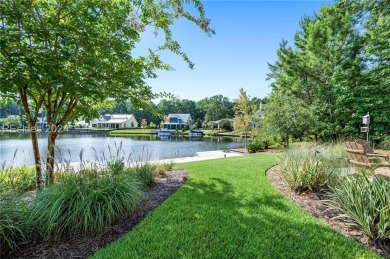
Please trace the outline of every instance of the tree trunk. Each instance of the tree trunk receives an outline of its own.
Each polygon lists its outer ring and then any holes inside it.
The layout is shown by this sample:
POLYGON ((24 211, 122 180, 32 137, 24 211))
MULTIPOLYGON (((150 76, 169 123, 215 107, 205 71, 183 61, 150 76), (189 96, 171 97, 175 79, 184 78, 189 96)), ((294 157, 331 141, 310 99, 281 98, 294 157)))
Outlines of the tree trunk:
POLYGON ((27 86, 24 86, 19 89, 20 98, 25 112, 26 119, 30 128, 30 132, 31 136, 33 151, 36 173, 35 181, 37 190, 41 190, 43 186, 42 185, 42 170, 40 156, 38 141, 37 134, 37 129, 36 125, 38 117, 38 112, 43 102, 43 96, 38 100, 35 101, 35 106, 33 106, 33 112, 31 112, 30 107, 28 100, 27 86))
POLYGON ((289 148, 289 133, 287 133, 286 136, 286 148, 289 148))
POLYGON ((56 128, 53 129, 54 126, 49 126, 48 133, 48 149, 46 162, 47 180, 47 185, 50 185, 54 183, 54 171, 55 151, 55 143, 58 133, 56 128))
POLYGON ((33 151, 36 173, 36 186, 37 190, 41 190, 42 188, 42 172, 40 156, 39 148, 38 143, 36 128, 35 126, 30 126, 31 128, 30 130, 32 142, 33 151))

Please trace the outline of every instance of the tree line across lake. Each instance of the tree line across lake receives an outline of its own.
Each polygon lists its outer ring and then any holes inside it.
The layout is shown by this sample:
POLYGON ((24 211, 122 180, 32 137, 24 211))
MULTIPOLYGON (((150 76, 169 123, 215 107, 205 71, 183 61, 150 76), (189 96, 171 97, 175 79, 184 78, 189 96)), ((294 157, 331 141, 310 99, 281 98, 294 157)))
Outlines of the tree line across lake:
MULTIPOLYGON (((238 101, 240 97, 236 100, 230 100, 229 98, 222 95, 216 95, 211 97, 207 97, 199 101, 176 98, 160 100, 157 104, 150 102, 150 107, 153 109, 139 109, 129 100, 115 100, 107 101, 104 106, 97 107, 98 113, 101 114, 133 114, 139 122, 147 122, 147 126, 154 125, 159 125, 166 115, 171 114, 191 114, 194 123, 199 122, 199 120, 204 123, 224 119, 233 119, 238 108, 238 101)), ((24 119, 24 112, 22 108, 15 103, 7 104, 3 103, 0 107, 0 125, 27 125, 24 119)), ((248 96, 243 92, 248 103, 253 108, 250 112, 252 114, 258 110, 261 102, 267 102, 267 98, 261 99, 256 97, 252 98, 248 96)), ((77 126, 76 122, 73 123, 77 126)))

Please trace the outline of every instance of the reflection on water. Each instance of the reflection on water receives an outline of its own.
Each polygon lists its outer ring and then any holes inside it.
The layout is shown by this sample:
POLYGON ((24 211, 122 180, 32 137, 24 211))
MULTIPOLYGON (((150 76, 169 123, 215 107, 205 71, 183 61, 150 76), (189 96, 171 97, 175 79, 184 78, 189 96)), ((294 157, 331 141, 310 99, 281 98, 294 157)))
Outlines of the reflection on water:
MULTIPOLYGON (((96 161, 96 156, 109 156, 109 152, 115 150, 114 142, 118 145, 122 142, 123 153, 126 157, 130 155, 133 160, 138 161, 165 159, 177 157, 192 156, 196 155, 196 152, 215 150, 225 150, 235 148, 239 148, 244 146, 243 140, 239 138, 227 137, 216 137, 190 138, 187 136, 173 136, 162 138, 156 135, 138 135, 127 137, 114 137, 98 135, 62 134, 57 138, 56 144, 57 148, 56 153, 57 161, 60 158, 72 161, 80 161, 79 154, 83 148, 83 160, 96 161)), ((29 134, 23 133, 3 133, 0 133, 0 163, 4 162, 8 165, 33 164, 32 146, 29 134), (15 150, 17 150, 14 161, 12 162, 15 150)), ((39 135, 39 145, 42 156, 46 156, 47 142, 46 135, 39 135)))

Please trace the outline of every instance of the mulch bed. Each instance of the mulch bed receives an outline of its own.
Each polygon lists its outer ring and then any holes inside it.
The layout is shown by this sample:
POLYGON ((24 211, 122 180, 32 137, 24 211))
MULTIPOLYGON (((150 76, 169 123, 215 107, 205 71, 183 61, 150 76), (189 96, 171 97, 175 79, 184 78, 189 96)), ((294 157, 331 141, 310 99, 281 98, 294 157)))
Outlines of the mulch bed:
POLYGON ((342 234, 355 240, 385 258, 390 258, 390 247, 377 242, 371 241, 363 232, 339 218, 337 218, 338 214, 336 210, 330 209, 325 205, 326 197, 320 196, 314 193, 309 192, 307 193, 299 194, 291 190, 287 184, 278 173, 276 165, 266 172, 267 177, 274 186, 276 188, 285 196, 294 202, 305 210, 342 234))
POLYGON ((40 242, 35 244, 30 244, 29 246, 18 253, 10 255, 6 258, 86 258, 92 255, 100 249, 106 246, 116 240, 130 231, 145 217, 184 184, 188 178, 188 172, 178 169, 167 172, 165 176, 156 179, 156 180, 148 189, 140 207, 133 215, 116 223, 114 226, 108 228, 103 232, 94 237, 82 237, 71 240, 62 240, 56 243, 44 243, 40 242))

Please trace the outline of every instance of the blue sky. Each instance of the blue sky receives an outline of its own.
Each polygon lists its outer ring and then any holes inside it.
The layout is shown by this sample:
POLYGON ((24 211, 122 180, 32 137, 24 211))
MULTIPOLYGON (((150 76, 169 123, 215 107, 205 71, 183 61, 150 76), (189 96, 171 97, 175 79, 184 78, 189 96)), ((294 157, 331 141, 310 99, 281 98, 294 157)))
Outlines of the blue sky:
MULTIPOLYGON (((158 79, 148 80, 149 84, 155 92, 167 91, 182 99, 198 100, 215 95, 221 94, 231 99, 237 98, 241 87, 252 97, 264 98, 271 93, 270 82, 266 80, 266 74, 269 72, 267 62, 274 63, 277 57, 276 52, 282 39, 287 39, 290 45, 295 34, 299 29, 299 22, 304 15, 313 15, 325 3, 330 5, 330 1, 240 1, 215 1, 203 1, 207 18, 211 18, 211 27, 216 30, 216 35, 209 37, 194 25, 187 21, 180 21, 173 28, 173 35, 181 44, 183 50, 195 64, 195 69, 191 70, 185 62, 179 57, 169 53, 161 53, 164 61, 174 67, 175 71, 158 71, 158 79)), ((152 36, 148 35, 141 43, 157 41, 152 36)))

